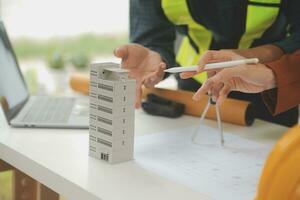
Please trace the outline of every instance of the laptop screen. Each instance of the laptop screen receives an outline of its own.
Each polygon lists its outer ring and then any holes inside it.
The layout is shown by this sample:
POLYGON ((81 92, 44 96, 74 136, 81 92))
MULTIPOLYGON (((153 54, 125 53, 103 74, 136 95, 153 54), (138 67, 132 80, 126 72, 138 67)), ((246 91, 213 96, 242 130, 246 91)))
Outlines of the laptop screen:
POLYGON ((9 107, 8 113, 6 113, 9 120, 16 114, 22 105, 27 99, 29 95, 22 75, 19 68, 15 55, 4 27, 3 23, 0 20, 0 97, 5 97, 9 107))

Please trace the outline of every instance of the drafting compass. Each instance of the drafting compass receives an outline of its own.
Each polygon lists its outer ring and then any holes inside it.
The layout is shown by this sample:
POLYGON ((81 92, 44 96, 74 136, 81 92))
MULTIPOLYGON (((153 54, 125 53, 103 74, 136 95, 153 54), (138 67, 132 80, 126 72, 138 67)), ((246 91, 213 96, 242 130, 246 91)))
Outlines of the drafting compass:
POLYGON ((208 102, 201 116, 199 125, 195 131, 192 136, 192 142, 196 143, 195 140, 201 128, 201 124, 202 126, 204 122, 204 119, 211 105, 215 105, 216 114, 217 118, 217 123, 219 131, 220 142, 221 146, 224 146, 224 142, 223 129, 221 118, 219 105, 214 101, 211 95, 210 96, 208 102))

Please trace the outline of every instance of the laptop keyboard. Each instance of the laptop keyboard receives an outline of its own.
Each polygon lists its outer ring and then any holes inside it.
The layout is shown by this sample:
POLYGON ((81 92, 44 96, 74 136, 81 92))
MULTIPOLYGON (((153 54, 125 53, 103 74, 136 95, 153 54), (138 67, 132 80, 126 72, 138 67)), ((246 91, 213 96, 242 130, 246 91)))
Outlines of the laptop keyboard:
POLYGON ((37 97, 34 101, 30 109, 24 117, 23 122, 27 123, 31 122, 36 123, 66 123, 68 120, 75 102, 75 98, 53 97, 37 97))

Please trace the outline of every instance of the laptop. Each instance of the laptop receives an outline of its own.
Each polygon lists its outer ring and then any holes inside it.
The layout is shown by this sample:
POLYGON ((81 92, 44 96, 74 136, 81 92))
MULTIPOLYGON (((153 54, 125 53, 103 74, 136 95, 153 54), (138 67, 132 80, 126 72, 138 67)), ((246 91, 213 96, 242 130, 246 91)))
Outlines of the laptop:
POLYGON ((17 59, 2 21, 0 19, 0 97, 5 100, 7 107, 5 112, 7 120, 12 127, 29 127, 52 128, 88 128, 89 123, 88 116, 88 98, 85 99, 68 97, 34 96, 30 96, 22 74, 19 67, 17 59))

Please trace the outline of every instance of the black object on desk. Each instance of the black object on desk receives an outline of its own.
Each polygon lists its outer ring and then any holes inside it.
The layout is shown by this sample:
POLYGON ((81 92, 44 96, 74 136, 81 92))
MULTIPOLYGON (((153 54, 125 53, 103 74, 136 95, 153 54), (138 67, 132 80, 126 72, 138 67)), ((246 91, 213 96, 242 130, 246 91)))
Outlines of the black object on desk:
POLYGON ((147 97, 146 101, 142 103, 142 107, 145 112, 152 115, 161 116, 172 118, 177 118, 183 115, 184 113, 185 108, 184 104, 179 103, 171 100, 160 97, 154 94, 148 94, 147 97))

